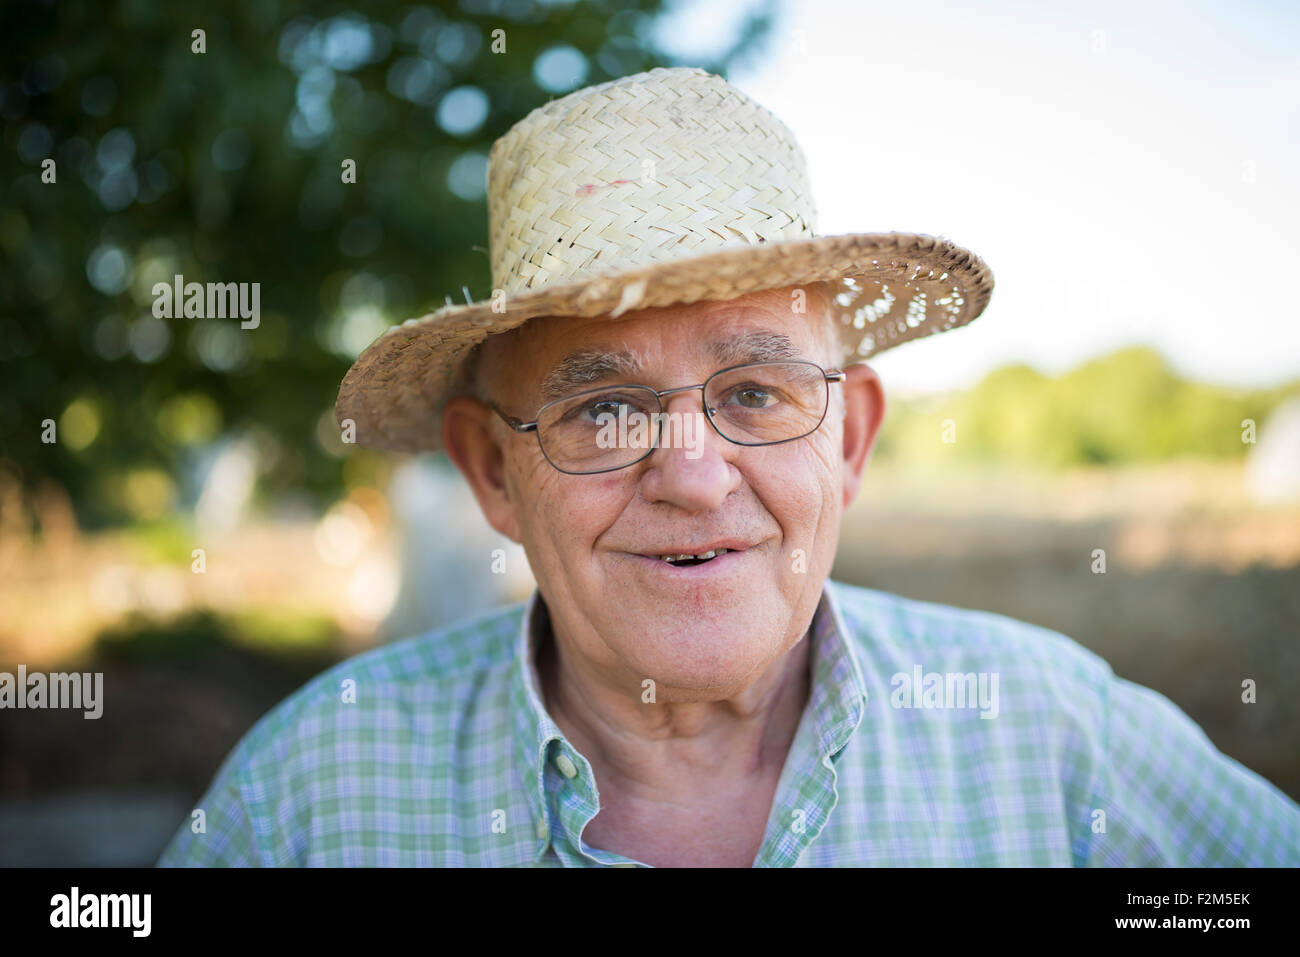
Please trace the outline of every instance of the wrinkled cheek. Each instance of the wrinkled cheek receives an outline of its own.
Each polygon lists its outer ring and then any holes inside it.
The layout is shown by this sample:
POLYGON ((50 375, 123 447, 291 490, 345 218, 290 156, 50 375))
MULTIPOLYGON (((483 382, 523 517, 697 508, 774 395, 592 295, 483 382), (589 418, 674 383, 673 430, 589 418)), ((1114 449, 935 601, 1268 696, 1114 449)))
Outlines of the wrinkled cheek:
POLYGON ((566 567, 574 571, 592 555, 593 532, 587 528, 593 517, 594 490, 588 487, 585 480, 558 472, 539 454, 536 459, 520 461, 510 471, 512 501, 530 561, 539 566, 534 572, 563 572, 566 567))
POLYGON ((504 473, 508 497, 517 524, 526 540, 536 537, 538 522, 545 519, 546 511, 543 504, 551 490, 548 486, 554 481, 544 470, 554 471, 544 459, 539 464, 530 457, 507 460, 504 473))
POLYGON ((522 504, 534 502, 549 493, 552 489, 557 473, 538 451, 532 451, 527 455, 510 460, 507 465, 506 473, 512 499, 522 504))
POLYGON ((829 477, 832 482, 838 479, 840 467, 842 463, 842 439, 838 430, 828 430, 824 428, 813 434, 807 446, 812 465, 829 477))
POLYGON ((788 481, 797 483, 802 487, 805 498, 815 498, 819 492, 823 498, 828 490, 833 489, 838 481, 841 461, 838 444, 817 432, 813 437, 797 446, 798 456, 780 469, 788 481))
POLYGON ((831 453, 838 447, 828 440, 809 444, 797 464, 786 472, 790 484, 785 491, 785 500, 795 524, 794 537, 803 543, 800 547, 811 549, 810 560, 824 550, 832 554, 838 537, 839 505, 839 459, 831 453))

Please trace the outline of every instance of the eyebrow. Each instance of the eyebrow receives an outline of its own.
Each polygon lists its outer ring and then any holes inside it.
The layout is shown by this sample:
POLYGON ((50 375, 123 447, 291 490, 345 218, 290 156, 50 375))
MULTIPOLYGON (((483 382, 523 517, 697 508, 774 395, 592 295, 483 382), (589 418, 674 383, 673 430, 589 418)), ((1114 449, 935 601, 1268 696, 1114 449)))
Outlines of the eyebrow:
POLYGON ((725 366, 735 365, 752 362, 791 360, 804 358, 802 352, 789 337, 783 334, 763 332, 755 332, 742 335, 738 337, 717 341, 713 345, 714 355, 718 362, 725 366))
MULTIPOLYGON (((644 370, 641 358, 629 350, 609 351, 588 348, 571 353, 559 361, 542 380, 540 390, 545 400, 560 398, 606 380, 617 378, 632 380, 644 370)), ((787 335, 768 332, 751 332, 736 337, 714 341, 710 349, 720 368, 752 362, 792 360, 804 358, 802 352, 787 335)))
POLYGON ((543 379, 540 390, 545 400, 556 399, 581 390, 585 387, 601 381, 616 377, 633 377, 640 371, 641 365, 636 356, 628 351, 608 352, 586 349, 571 354, 560 360, 543 379))

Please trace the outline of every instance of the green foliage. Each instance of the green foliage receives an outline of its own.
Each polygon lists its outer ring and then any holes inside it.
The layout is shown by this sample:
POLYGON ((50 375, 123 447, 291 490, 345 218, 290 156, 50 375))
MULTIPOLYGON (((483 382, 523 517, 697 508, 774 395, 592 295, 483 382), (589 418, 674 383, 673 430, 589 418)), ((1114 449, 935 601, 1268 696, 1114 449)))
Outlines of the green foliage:
POLYGON ((168 661, 197 661, 208 657, 231 643, 229 628, 222 618, 210 611, 204 610, 186 614, 164 623, 136 613, 100 633, 95 640, 95 654, 106 661, 122 663, 138 663, 168 661))
POLYGON ((173 515, 163 518, 135 523, 130 529, 128 534, 140 557, 146 562, 169 565, 187 564, 191 561, 194 537, 192 529, 173 515))
POLYGON ((329 614, 305 609, 259 609, 246 611, 232 617, 232 624, 239 644, 250 649, 281 654, 322 653, 330 651, 339 639, 337 624, 329 614))
POLYGON ((96 635, 94 646, 96 655, 105 661, 127 664, 173 662, 203 662, 223 653, 247 653, 279 659, 326 658, 335 653, 339 637, 337 625, 329 615, 317 611, 286 609, 263 609, 232 614, 221 614, 208 609, 196 609, 164 621, 135 612, 96 635))
POLYGON ((1048 468, 1145 463, 1178 459, 1232 460, 1242 458, 1250 446, 1242 442, 1242 421, 1249 418, 1262 425, 1270 411, 1290 395, 1300 394, 1300 382, 1272 389, 1238 390, 1181 380, 1157 352, 1147 347, 1131 347, 1085 363, 1057 378, 1049 378, 1024 365, 1007 366, 990 373, 972 390, 935 399, 891 402, 876 455, 883 460, 936 462, 956 460, 1048 468), (957 441, 942 442, 944 420, 951 420, 957 441))
MULTIPOLYGON (((331 413, 339 382, 352 359, 385 326, 443 305, 445 297, 490 295, 483 174, 490 144, 530 110, 565 92, 568 79, 536 71, 540 55, 562 46, 581 86, 667 64, 652 31, 665 0, 450 0, 424 5, 375 0, 361 14, 340 3, 231 2, 200 8, 151 0, 108 2, 7 3, 0 7, 0 190, 0 466, 29 489, 50 478, 68 488, 84 524, 155 517, 186 501, 193 452, 216 437, 250 434, 265 454, 260 494, 305 493, 320 503, 336 497, 351 475, 375 475, 364 451, 341 449, 331 413), (177 274, 189 282, 260 282, 260 326, 247 331, 231 319, 155 319, 152 286, 177 274), (47 418, 59 425, 56 445, 40 441, 47 418), (356 161, 356 184, 342 182, 343 161, 356 161), (42 163, 56 160, 56 182, 42 183, 42 163), (193 52, 192 30, 205 30, 206 53, 193 52), (505 53, 491 50, 496 29, 505 30, 505 53)), ((750 16, 730 50, 703 67, 721 73, 768 28, 771 7, 750 16)))

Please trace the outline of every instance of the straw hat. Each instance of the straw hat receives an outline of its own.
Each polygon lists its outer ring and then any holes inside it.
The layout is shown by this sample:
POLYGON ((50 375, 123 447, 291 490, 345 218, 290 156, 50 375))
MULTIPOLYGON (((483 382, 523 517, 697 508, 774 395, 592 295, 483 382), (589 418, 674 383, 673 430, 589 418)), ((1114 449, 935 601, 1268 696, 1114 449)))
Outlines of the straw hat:
POLYGON ((466 389, 461 363, 483 339, 541 316, 620 316, 631 310, 736 297, 768 289, 832 281, 846 364, 869 358, 904 342, 969 323, 986 308, 993 286, 992 272, 978 256, 942 238, 897 232, 819 237, 803 154, 789 129, 773 114, 715 75, 693 68, 660 68, 579 90, 532 111, 494 143, 490 154, 487 193, 493 294, 488 300, 446 307, 389 329, 360 355, 342 381, 336 409, 341 426, 353 421, 357 444, 395 451, 440 450, 441 412, 446 399, 466 389))

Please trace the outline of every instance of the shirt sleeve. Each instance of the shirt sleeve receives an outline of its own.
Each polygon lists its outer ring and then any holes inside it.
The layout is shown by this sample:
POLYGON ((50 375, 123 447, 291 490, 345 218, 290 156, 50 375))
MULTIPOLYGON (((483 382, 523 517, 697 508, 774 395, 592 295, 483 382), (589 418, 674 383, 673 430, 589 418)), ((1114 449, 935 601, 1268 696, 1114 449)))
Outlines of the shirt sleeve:
POLYGON ((1116 676, 1108 684, 1105 743, 1097 776, 1086 865, 1091 866, 1300 866, 1300 806, 1265 779, 1217 750, 1201 728, 1162 694, 1116 676))
POLYGON ((157 867, 253 867, 261 864, 252 820, 243 799, 235 753, 221 770, 207 792, 196 805, 188 819, 184 821, 157 863, 157 867), (202 830, 198 826, 194 811, 203 811, 202 830))

